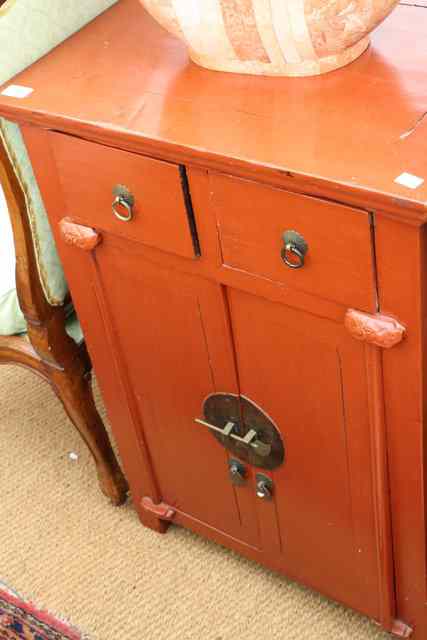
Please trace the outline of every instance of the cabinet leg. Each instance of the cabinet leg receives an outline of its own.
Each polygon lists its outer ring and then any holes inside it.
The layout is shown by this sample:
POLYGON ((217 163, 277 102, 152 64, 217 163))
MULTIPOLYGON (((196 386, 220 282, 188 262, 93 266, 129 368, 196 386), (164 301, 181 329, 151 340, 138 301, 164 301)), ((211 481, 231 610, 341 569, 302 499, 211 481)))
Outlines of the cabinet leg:
POLYGON ((62 403, 67 414, 88 447, 95 461, 99 483, 102 492, 117 506, 125 502, 128 490, 128 484, 121 470, 111 446, 107 432, 95 405, 90 382, 91 378, 90 374, 74 373, 62 371, 52 372, 50 377, 52 386, 62 403))
POLYGON ((165 534, 169 528, 171 522, 163 520, 153 514, 146 511, 141 505, 142 504, 137 505, 135 504, 140 521, 143 526, 149 528, 158 533, 165 534))
POLYGON ((175 515, 175 511, 173 507, 162 502, 158 503, 153 502, 152 497, 144 496, 141 501, 140 505, 138 505, 138 510, 141 521, 145 526, 147 526, 160 533, 165 533, 167 530, 175 515))

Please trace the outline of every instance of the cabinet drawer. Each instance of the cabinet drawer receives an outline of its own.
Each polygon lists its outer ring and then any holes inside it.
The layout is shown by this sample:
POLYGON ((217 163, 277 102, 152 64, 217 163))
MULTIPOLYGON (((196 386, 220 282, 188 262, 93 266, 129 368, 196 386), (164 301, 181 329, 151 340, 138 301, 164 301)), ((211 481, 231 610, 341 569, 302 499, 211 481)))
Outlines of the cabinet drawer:
MULTIPOLYGON (((191 211, 187 211, 179 166, 50 131, 50 138, 63 191, 66 208, 64 215, 70 216, 74 221, 185 257, 194 257, 195 253, 189 218, 191 211), (115 198, 113 191, 117 184, 123 186, 133 195, 132 219, 127 222, 115 217, 112 206, 115 198)), ((119 205, 116 210, 126 218, 128 211, 119 205)))
POLYGON ((211 196, 217 223, 223 262, 225 266, 251 273, 347 306, 353 306, 361 309, 372 310, 376 301, 370 215, 366 212, 312 197, 295 194, 249 181, 215 174, 210 175, 211 196), (303 267, 294 269, 286 265, 281 254, 285 244, 282 236, 287 230, 296 231, 304 238, 308 246, 303 267))

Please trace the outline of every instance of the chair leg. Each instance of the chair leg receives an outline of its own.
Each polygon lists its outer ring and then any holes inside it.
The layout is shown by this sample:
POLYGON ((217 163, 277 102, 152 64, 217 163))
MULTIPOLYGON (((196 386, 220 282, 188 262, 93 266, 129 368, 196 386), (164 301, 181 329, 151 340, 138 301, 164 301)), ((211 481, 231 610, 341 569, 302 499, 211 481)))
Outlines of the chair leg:
POLYGON ((66 412, 88 447, 95 461, 101 491, 117 506, 125 502, 128 490, 128 484, 119 466, 111 445, 109 438, 102 420, 96 408, 91 387, 91 378, 90 373, 63 371, 51 371, 50 381, 66 412))

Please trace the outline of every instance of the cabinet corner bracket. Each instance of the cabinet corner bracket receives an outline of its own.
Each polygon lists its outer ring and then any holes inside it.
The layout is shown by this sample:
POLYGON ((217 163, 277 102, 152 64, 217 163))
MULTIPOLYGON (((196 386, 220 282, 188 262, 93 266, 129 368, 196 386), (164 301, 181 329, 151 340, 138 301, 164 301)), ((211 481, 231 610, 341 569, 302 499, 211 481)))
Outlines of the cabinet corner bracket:
POLYGON ((65 243, 69 245, 85 251, 91 251, 102 241, 102 236, 95 230, 89 227, 74 223, 72 219, 68 217, 64 217, 59 223, 60 232, 65 243))
POLYGON ((382 314, 369 314, 353 309, 349 309, 346 313, 344 323, 346 328, 354 338, 379 347, 388 349, 398 344, 403 340, 406 330, 404 326, 396 318, 382 314))
POLYGON ((141 504, 143 508, 147 511, 151 513, 160 519, 166 521, 172 521, 175 515, 175 510, 171 506, 166 504, 162 502, 157 504, 156 505, 150 497, 146 496, 142 498, 141 504))
POLYGON ((401 638, 410 638, 413 633, 413 628, 412 628, 401 620, 394 620, 391 632, 394 636, 401 638))

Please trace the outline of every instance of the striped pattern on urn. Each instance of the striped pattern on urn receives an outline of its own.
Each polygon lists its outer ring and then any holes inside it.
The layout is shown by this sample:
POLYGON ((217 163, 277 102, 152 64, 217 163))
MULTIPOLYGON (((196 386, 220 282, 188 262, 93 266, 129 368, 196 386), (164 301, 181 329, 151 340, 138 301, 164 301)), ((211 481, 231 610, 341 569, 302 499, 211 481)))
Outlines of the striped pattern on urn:
POLYGON ((369 44, 368 35, 391 11, 398 4, 398 0, 140 0, 145 7, 160 24, 186 42, 191 58, 199 64, 211 69, 244 73, 300 76, 320 74, 335 69, 352 61, 362 53, 369 44))

